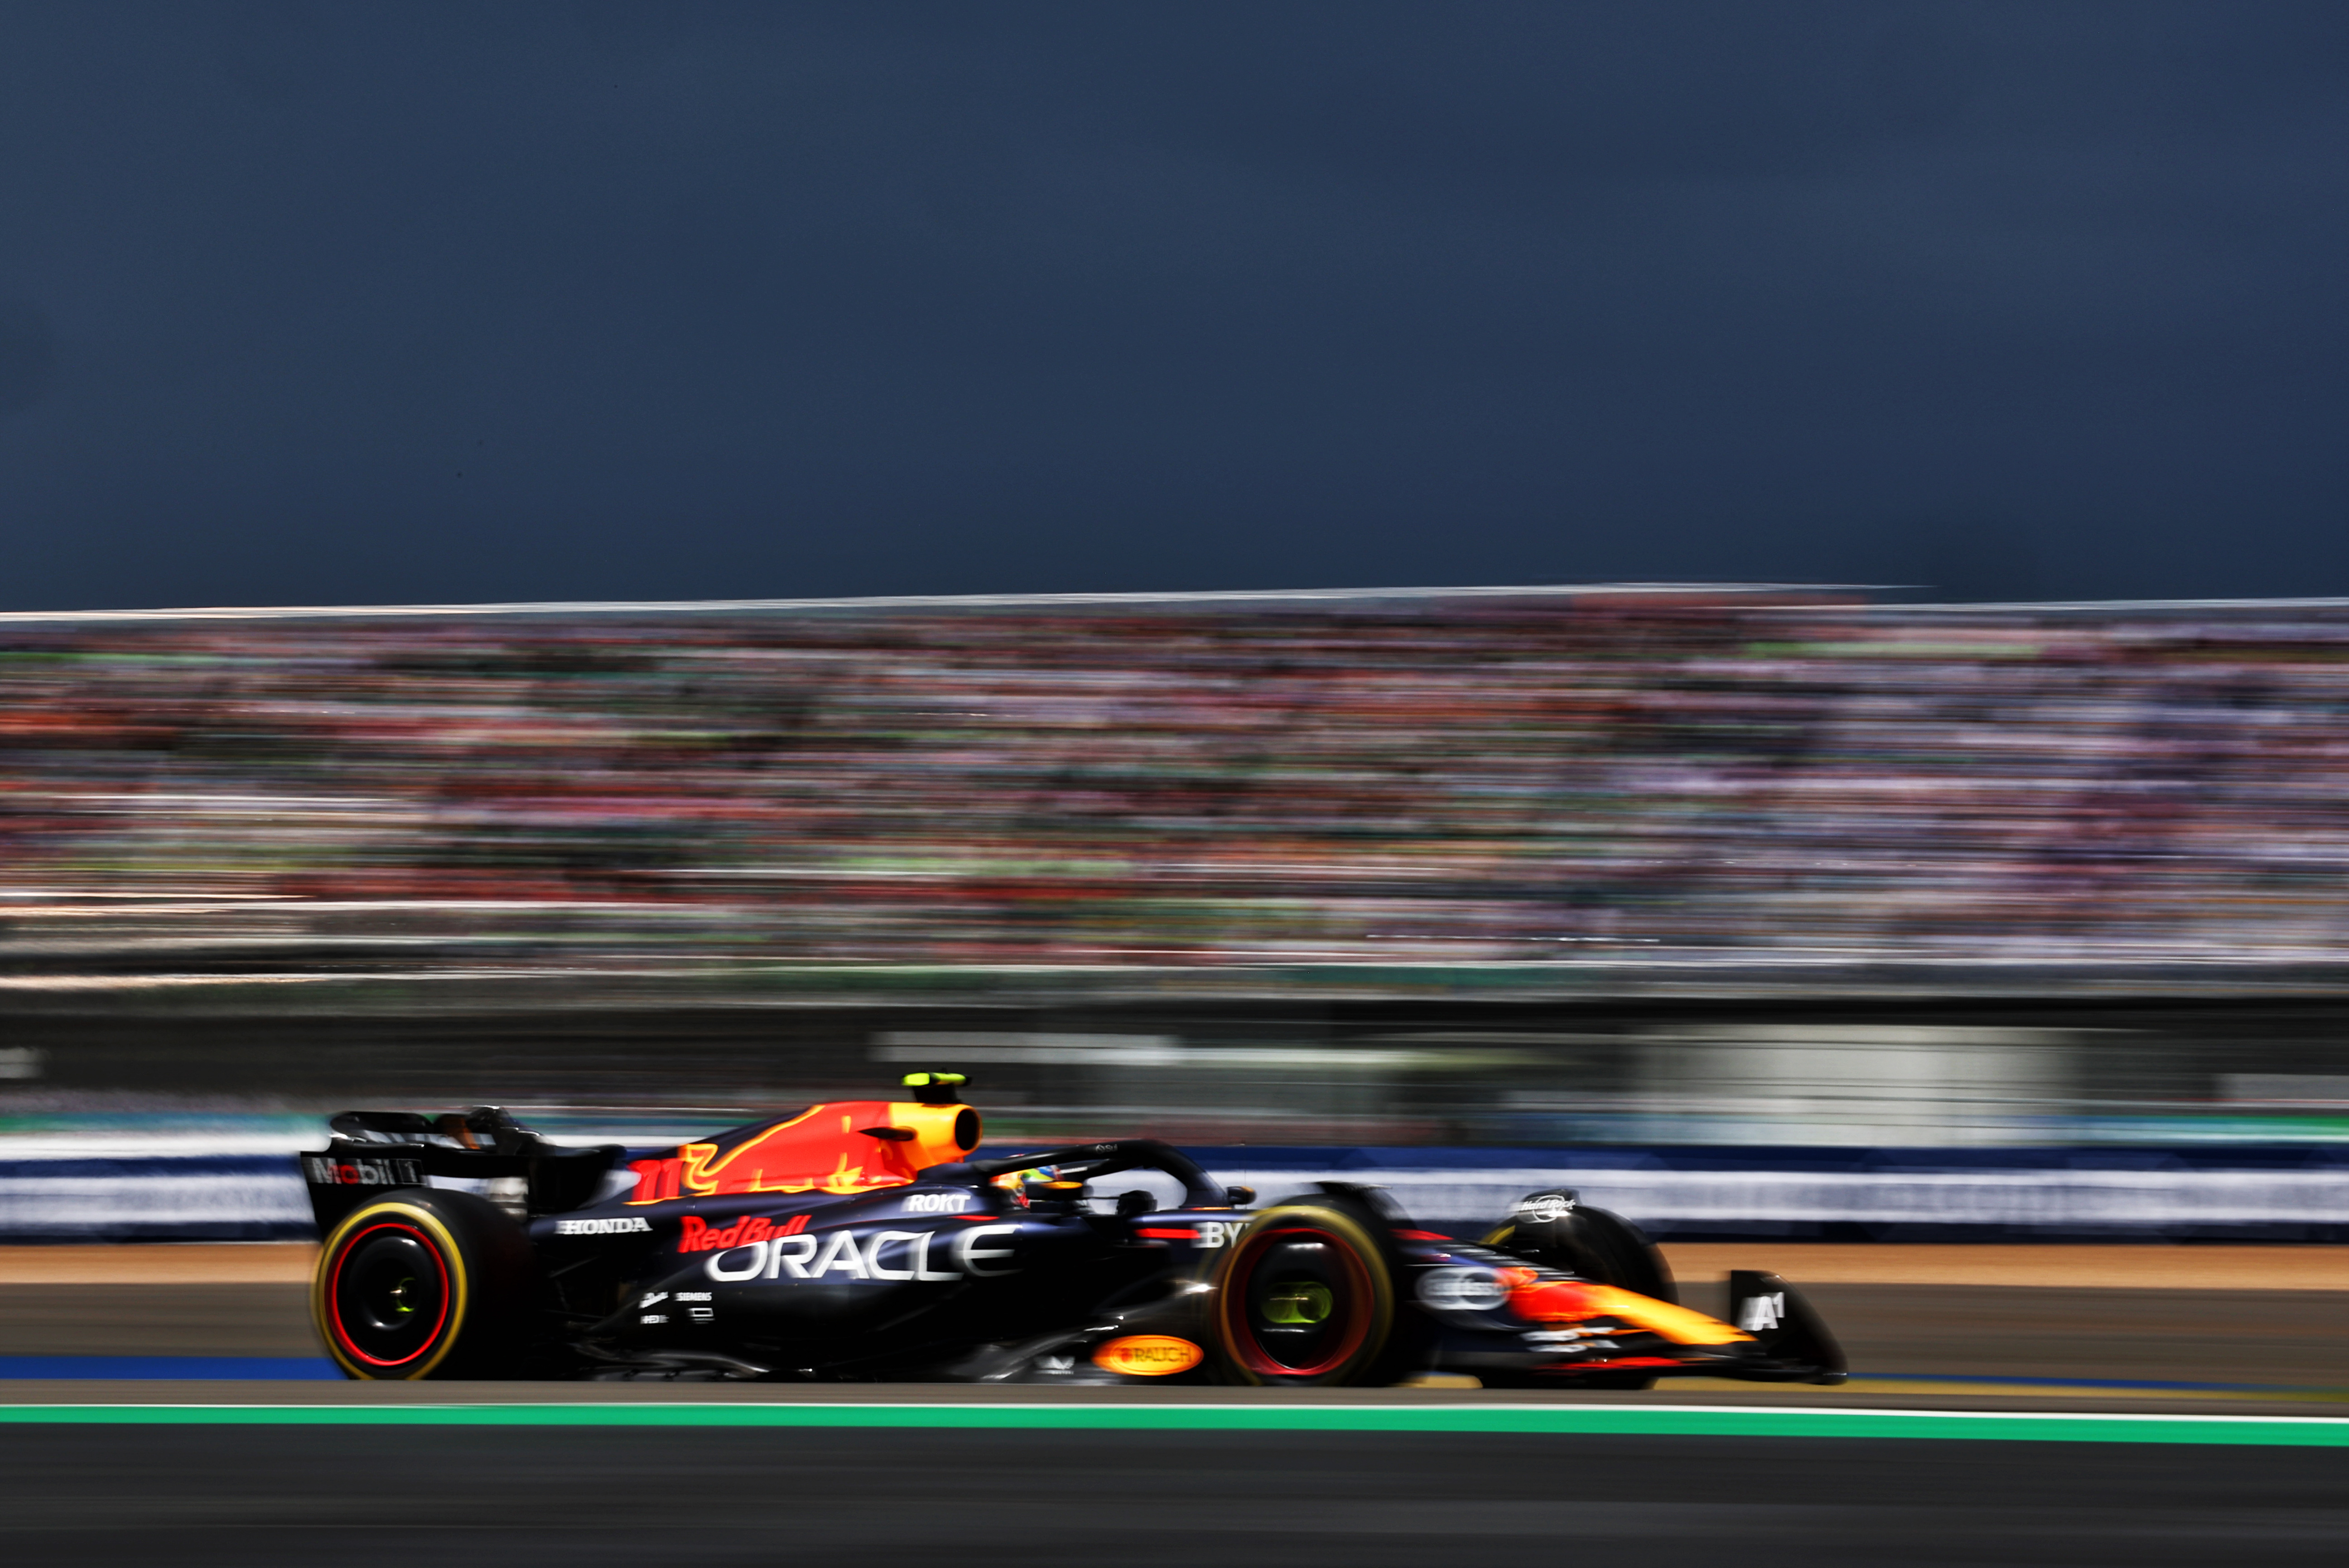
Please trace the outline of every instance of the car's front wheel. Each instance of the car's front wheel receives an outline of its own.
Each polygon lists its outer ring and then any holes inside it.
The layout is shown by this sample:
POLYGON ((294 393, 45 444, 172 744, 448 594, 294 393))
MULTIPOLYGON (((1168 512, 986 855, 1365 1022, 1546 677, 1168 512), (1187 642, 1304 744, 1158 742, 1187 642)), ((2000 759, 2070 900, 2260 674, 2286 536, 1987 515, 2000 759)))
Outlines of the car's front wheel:
POLYGON ((1237 1240, 1219 1276, 1216 1315, 1218 1346, 1226 1372, 1239 1382, 1257 1385, 1357 1385, 1391 1383, 1399 1376, 1396 1269, 1381 1222, 1364 1205, 1334 1197, 1298 1199, 1266 1210, 1237 1240))
POLYGON ((313 1318, 331 1355, 347 1376, 364 1380, 405 1380, 512 1375, 521 1354, 530 1259, 526 1239, 514 1220, 490 1202, 467 1193, 424 1189, 401 1189, 359 1206, 328 1234, 311 1284, 313 1318))

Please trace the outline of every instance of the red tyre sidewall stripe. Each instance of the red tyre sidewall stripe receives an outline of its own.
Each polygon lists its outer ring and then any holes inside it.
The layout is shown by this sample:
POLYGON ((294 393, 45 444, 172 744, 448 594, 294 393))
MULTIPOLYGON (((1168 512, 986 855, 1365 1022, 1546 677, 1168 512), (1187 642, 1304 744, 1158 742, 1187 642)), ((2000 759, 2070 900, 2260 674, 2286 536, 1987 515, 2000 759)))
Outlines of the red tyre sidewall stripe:
POLYGON ((1267 1231, 1247 1241, 1224 1303, 1240 1332, 1235 1334, 1249 1369, 1261 1376, 1295 1378, 1323 1376, 1340 1366, 1359 1351, 1367 1335, 1373 1313, 1371 1279, 1353 1242, 1336 1231, 1308 1225, 1267 1231), (1274 1360, 1258 1345, 1247 1303, 1247 1291, 1257 1264, 1274 1241, 1286 1236, 1309 1236, 1337 1248, 1343 1260, 1350 1284, 1350 1328, 1338 1350, 1309 1366, 1290 1366, 1274 1360))
POLYGON ((431 1350, 448 1322, 451 1294, 449 1269, 434 1239, 419 1228, 405 1221, 387 1220, 370 1225, 348 1238, 338 1250, 326 1293, 327 1318, 338 1345, 354 1357, 373 1366, 389 1368, 409 1365, 431 1350), (345 1330, 340 1307, 339 1283, 343 1268, 359 1242, 367 1236, 383 1230, 400 1231, 419 1241, 432 1259, 440 1276, 440 1314, 429 1334, 416 1351, 392 1361, 375 1357, 359 1349, 345 1330))

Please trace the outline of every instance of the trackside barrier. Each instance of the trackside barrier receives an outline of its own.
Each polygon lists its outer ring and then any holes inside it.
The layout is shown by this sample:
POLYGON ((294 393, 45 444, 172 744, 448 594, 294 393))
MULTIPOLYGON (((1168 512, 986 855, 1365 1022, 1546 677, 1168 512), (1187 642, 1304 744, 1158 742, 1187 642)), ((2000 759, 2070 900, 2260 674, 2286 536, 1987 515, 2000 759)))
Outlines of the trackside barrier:
MULTIPOLYGON (((1521 1195, 1544 1187, 1572 1188, 1588 1203, 1624 1213, 1661 1239, 1687 1241, 1751 1237, 1863 1241, 2349 1241, 2349 1150, 2334 1146, 2231 1146, 2185 1150, 1743 1148, 1710 1146, 1697 1148, 1200 1147, 1190 1150, 1220 1181, 1256 1188, 1260 1204, 1333 1179, 1386 1188, 1421 1222, 1464 1234, 1499 1221, 1521 1195)), ((0 1160, 0 1241, 294 1240, 314 1235, 306 1197, 294 1158, 272 1154, 0 1160)), ((1104 1192, 1154 1184, 1138 1174, 1104 1181, 1104 1192)))
POLYGON ((15 1242, 78 1241, 308 1240, 316 1234, 306 1194, 293 1157, 269 1155, 0 1160, 0 1241, 15 1242))
POLYGON ((1661 1240, 1695 1241, 1767 1237, 1838 1241, 2349 1241, 2349 1150, 2336 1146, 2240 1146, 2191 1149, 1888 1149, 1705 1147, 1642 1148, 1197 1147, 1188 1150, 1223 1181, 1253 1186, 1265 1202, 1334 1179, 1385 1188, 1422 1222, 1464 1235, 1499 1221, 1526 1192, 1554 1186, 1575 1189, 1586 1203, 1623 1213, 1661 1240))

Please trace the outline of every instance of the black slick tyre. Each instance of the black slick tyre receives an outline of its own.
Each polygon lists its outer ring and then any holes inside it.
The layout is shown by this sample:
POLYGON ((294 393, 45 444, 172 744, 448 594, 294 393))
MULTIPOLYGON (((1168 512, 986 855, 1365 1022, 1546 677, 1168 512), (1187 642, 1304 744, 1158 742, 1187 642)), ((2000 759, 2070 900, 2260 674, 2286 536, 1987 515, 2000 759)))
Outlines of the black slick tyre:
POLYGON ((512 1376, 523 1353, 531 1258, 526 1239, 517 1221, 484 1199, 467 1193, 405 1187, 362 1204, 332 1230, 321 1250, 311 1285, 312 1319, 330 1354, 347 1377, 363 1380, 406 1380, 512 1376))
POLYGON ((1365 1204, 1334 1196, 1301 1197, 1266 1209, 1234 1242, 1218 1275, 1216 1312, 1216 1346, 1226 1375, 1242 1384, 1303 1386, 1385 1385, 1402 1375, 1396 1262, 1383 1223, 1365 1204))

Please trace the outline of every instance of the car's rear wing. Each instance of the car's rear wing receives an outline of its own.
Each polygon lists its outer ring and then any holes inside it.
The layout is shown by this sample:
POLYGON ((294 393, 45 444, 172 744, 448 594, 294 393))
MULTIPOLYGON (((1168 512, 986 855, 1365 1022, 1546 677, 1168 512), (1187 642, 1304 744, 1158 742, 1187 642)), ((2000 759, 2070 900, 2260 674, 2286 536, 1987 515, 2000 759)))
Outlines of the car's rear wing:
POLYGON ((368 1111, 342 1113, 328 1123, 335 1136, 325 1149, 303 1152, 298 1158, 313 1211, 322 1235, 330 1231, 363 1201, 384 1188, 433 1186, 477 1192, 519 1217, 574 1210, 595 1200, 625 1150, 618 1145, 573 1147, 553 1144, 496 1107, 481 1107, 435 1117, 410 1112, 368 1111))

